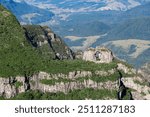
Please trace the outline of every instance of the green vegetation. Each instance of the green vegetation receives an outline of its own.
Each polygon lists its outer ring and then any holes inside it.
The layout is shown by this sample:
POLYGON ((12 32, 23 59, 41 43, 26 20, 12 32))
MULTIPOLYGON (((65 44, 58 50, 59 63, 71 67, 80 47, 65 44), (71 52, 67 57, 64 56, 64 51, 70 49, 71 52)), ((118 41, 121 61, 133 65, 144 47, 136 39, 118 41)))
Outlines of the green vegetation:
POLYGON ((116 91, 114 90, 100 89, 84 88, 86 89, 76 90, 71 91, 67 94, 65 94, 61 92, 55 93, 43 93, 39 91, 31 91, 31 90, 25 93, 24 93, 19 94, 15 97, 11 99, 20 100, 28 100, 26 99, 35 100, 48 100, 46 99, 51 100, 78 100, 91 99, 95 100, 100 99, 116 99, 116 91))
POLYGON ((114 74, 107 76, 98 76, 86 77, 82 77, 74 79, 70 80, 72 79, 66 79, 62 78, 56 79, 43 79, 40 81, 42 84, 51 85, 55 85, 57 83, 61 83, 61 82, 65 83, 72 82, 84 82, 86 80, 92 79, 90 80, 94 81, 98 83, 101 82, 113 81, 117 81, 117 80, 120 76, 118 72, 115 72, 114 74))
POLYGON ((0 4, 0 76, 5 77, 7 77, 19 75, 31 75, 32 73, 37 71, 38 65, 38 64, 40 60, 39 56, 37 54, 28 43, 25 38, 23 29, 22 28, 19 23, 13 15, 3 7, 0 4))
POLYGON ((40 44, 39 46, 39 42, 44 43, 44 41, 47 41, 48 39, 45 32, 44 33, 44 28, 42 26, 36 25, 24 25, 23 27, 25 31, 26 36, 29 42, 37 51, 43 58, 47 59, 51 59, 55 57, 53 50, 48 43, 48 42, 45 44, 41 46, 40 44))
POLYGON ((5 98, 1 96, 0 95, 0 100, 5 100, 5 98))
POLYGON ((42 84, 51 85, 55 85, 57 83, 61 83, 61 82, 65 83, 73 81, 69 79, 58 78, 60 79, 50 79, 52 80, 43 79, 40 81, 42 84))
POLYGON ((14 83, 14 85, 17 89, 18 88, 23 85, 23 83, 18 81, 14 83))
POLYGON ((55 61, 52 60, 50 61, 47 62, 47 60, 45 64, 44 62, 42 68, 41 66, 41 71, 45 71, 49 73, 64 73, 66 74, 71 71, 88 71, 95 72, 97 70, 103 70, 105 71, 110 70, 117 67, 117 64, 113 62, 108 64, 105 63, 101 64, 97 64, 92 62, 88 62, 81 60, 71 60, 55 61))
POLYGON ((113 81, 117 81, 120 76, 118 72, 115 72, 114 74, 107 76, 95 76, 89 77, 77 78, 76 81, 84 82, 82 81, 90 79, 92 80, 98 83, 98 82, 102 82, 113 81))

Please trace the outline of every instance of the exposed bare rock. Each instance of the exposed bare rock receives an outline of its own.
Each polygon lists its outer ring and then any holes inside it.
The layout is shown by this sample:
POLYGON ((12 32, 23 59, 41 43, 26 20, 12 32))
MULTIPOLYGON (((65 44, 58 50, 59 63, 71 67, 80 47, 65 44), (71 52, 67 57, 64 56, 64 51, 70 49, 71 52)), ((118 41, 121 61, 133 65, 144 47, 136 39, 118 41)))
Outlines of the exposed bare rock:
POLYGON ((94 48, 88 48, 83 54, 83 60, 87 61, 91 61, 97 63, 108 63, 112 62, 113 58, 114 58, 111 51, 108 49, 104 47, 97 47, 96 49, 94 48))
POLYGON ((78 59, 82 59, 83 57, 83 51, 82 51, 78 50, 80 51, 75 52, 75 58, 78 59))
MULTIPOLYGON (((5 97, 7 98, 14 97, 16 94, 24 92, 28 90, 30 86, 31 91, 32 90, 39 90, 43 92, 62 92, 66 93, 70 91, 70 90, 86 88, 103 89, 117 89, 117 82, 112 82, 110 81, 97 83, 96 81, 92 81, 91 79, 85 79, 84 81, 80 81, 76 80, 77 78, 92 77, 92 75, 93 75, 91 71, 74 71, 72 72, 67 73, 69 74, 64 74, 60 73, 56 74, 49 74, 45 72, 40 72, 36 74, 29 78, 18 76, 14 78, 0 78, 0 95, 5 97), (43 84, 42 85, 41 80, 45 79, 49 80, 56 79, 61 79, 59 78, 65 79, 69 79, 72 81, 68 82, 57 82, 53 85, 49 85, 43 84), (19 83, 23 85, 16 86, 17 83, 19 83)), ((100 75, 108 74, 106 75, 111 74, 115 72, 115 70, 111 69, 113 70, 108 70, 108 73, 107 73, 103 71, 96 71, 97 75, 102 76, 100 75)))
MULTIPOLYGON (((40 72, 36 74, 29 78, 23 77, 18 76, 14 78, 13 77, 9 78, 0 78, 0 95, 5 97, 8 98, 13 97, 19 93, 25 92, 28 88, 30 85, 30 89, 33 90, 39 90, 43 92, 54 92, 52 93, 61 92, 67 93, 71 90, 87 88, 102 89, 106 89, 110 90, 115 89, 117 90, 119 88, 118 83, 118 81, 114 81, 98 82, 94 81, 90 79, 85 79, 81 81, 75 79, 78 79, 76 78, 92 77, 93 73, 89 71, 74 71, 72 72, 67 73, 69 74, 64 74, 60 73, 56 74, 49 74, 45 72, 40 72), (59 78, 66 79, 70 79, 70 81, 68 82, 55 82, 57 83, 50 85, 44 84, 40 81, 44 79, 50 80, 55 79, 61 79, 59 78), (15 83, 16 83, 18 82, 22 83, 22 85, 16 87, 15 83)), ((127 77, 121 79, 125 87, 132 89, 131 93, 133 97, 133 99, 150 99, 150 87, 146 86, 148 85, 142 84, 145 82, 139 77, 127 77)), ((111 69, 113 70, 103 71, 95 71, 94 75, 95 74, 99 76, 107 76, 112 74, 116 72, 116 69, 111 69)))
POLYGON ((132 94, 134 99, 146 99, 150 100, 150 95, 149 97, 150 93, 150 87, 148 87, 145 83, 144 85, 144 81, 139 77, 129 77, 127 78, 123 78, 122 80, 125 86, 131 89, 133 89, 132 94))
POLYGON ((110 81, 102 83, 98 83, 93 81, 89 79, 90 80, 84 80, 84 82, 78 82, 80 81, 74 82, 70 82, 66 83, 60 82, 62 83, 57 83, 54 85, 49 85, 41 84, 40 82, 38 89, 39 90, 41 90, 43 92, 62 92, 67 93, 71 90, 80 89, 86 88, 87 86, 87 88, 102 89, 107 89, 111 90, 113 89, 117 89, 117 82, 112 82, 110 81))
POLYGON ((96 60, 95 56, 94 58, 95 50, 94 48, 90 48, 84 52, 83 55, 83 60, 88 61, 96 61, 96 60))
POLYGON ((35 76, 34 75, 31 79, 32 82, 36 82, 35 83, 34 85, 31 85, 32 89, 37 89, 42 91, 43 92, 62 92, 66 93, 70 91, 71 90, 86 88, 87 86, 87 88, 104 89, 117 89, 117 82, 112 82, 110 81, 106 82, 102 82, 98 83, 89 79, 87 80, 82 81, 84 82, 76 81, 75 81, 64 83, 65 82, 55 83, 55 85, 50 85, 42 84, 40 81, 40 80, 45 79, 56 79, 62 77, 60 78, 72 79, 72 80, 77 78, 84 77, 91 77, 92 75, 93 74, 89 71, 75 71, 73 72, 69 72, 69 74, 68 75, 60 74, 55 74, 51 75, 43 72, 41 72, 35 76), (50 77, 51 76, 53 77, 50 77))
POLYGON ((68 47, 58 35, 53 32, 50 28, 46 26, 32 25, 24 25, 23 28, 24 28, 26 37, 30 44, 36 49, 38 50, 36 51, 40 51, 41 56, 44 56, 44 58, 46 57, 48 59, 60 59, 58 60, 67 59, 74 59, 74 54, 72 50, 68 47))
POLYGON ((141 67, 138 71, 138 73, 142 75, 144 79, 148 81, 149 83, 150 81, 150 63, 146 63, 145 65, 141 67))
POLYGON ((101 76, 108 76, 114 74, 116 71, 116 69, 110 69, 112 70, 104 71, 100 71, 96 70, 95 73, 96 75, 101 76))
POLYGON ((14 81, 13 80, 12 78, 6 78, 8 79, 4 78, 0 78, 0 95, 4 95, 7 99, 8 98, 12 97, 16 95, 16 91, 15 87, 10 84, 14 81))
POLYGON ((133 99, 138 100, 144 100, 144 98, 139 92, 135 91, 133 92, 132 93, 133 99))
POLYGON ((121 63, 116 64, 118 65, 118 68, 116 69, 124 71, 124 73, 131 74, 136 74, 136 70, 132 68, 130 68, 125 65, 121 63))

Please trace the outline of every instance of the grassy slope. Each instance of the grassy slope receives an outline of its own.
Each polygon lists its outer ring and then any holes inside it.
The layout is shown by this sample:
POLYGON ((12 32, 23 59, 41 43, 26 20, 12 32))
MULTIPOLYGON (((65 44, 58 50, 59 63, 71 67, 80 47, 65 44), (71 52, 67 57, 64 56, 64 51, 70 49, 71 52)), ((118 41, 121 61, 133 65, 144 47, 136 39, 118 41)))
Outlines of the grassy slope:
POLYGON ((4 8, 5 7, 0 6, 0 76, 7 77, 19 75, 29 74, 34 71, 36 71, 37 63, 39 62, 37 58, 38 58, 36 52, 30 47, 25 38, 23 29, 22 28, 14 16, 8 11, 4 8))
POLYGON ((67 94, 61 93, 63 92, 53 93, 44 93, 37 91, 29 91, 25 93, 22 93, 11 99, 18 100, 28 100, 26 99, 35 100, 40 100, 38 99, 43 100, 80 100, 91 99, 95 100, 100 99, 116 99, 116 95, 117 91, 115 90, 100 89, 84 88, 86 89, 79 90, 75 90, 71 91, 67 94))

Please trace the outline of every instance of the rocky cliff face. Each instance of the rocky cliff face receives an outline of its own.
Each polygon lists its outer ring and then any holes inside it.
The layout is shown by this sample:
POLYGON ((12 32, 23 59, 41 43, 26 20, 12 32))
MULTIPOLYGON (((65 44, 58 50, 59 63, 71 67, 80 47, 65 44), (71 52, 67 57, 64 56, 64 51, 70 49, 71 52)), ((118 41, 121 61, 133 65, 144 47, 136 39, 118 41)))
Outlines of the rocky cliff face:
MULTIPOLYGON (((49 74, 42 72, 41 72, 37 75, 32 77, 31 82, 36 82, 36 84, 31 86, 31 88, 41 90, 43 92, 62 92, 67 93, 71 90, 87 88, 102 89, 107 89, 111 90, 113 89, 117 89, 117 83, 116 81, 112 82, 114 81, 98 82, 91 80, 93 79, 88 79, 89 76, 89 78, 93 76, 92 72, 88 71, 75 71, 73 72, 68 72, 70 73, 66 75, 64 74, 49 74), (49 80, 60 79, 58 78, 64 79, 60 82, 56 82, 55 84, 51 85, 52 84, 47 85, 40 82, 41 80, 46 79, 47 81, 49 80), (83 81, 78 80, 78 78, 86 78, 82 80, 83 81), (70 80, 69 82, 65 82, 65 79, 69 79, 70 80)), ((102 72, 101 70, 100 72, 102 72)))
POLYGON ((147 63, 141 67, 138 71, 138 73, 142 75, 142 76, 146 81, 150 83, 150 63, 147 63))
POLYGON ((59 60, 66 59, 74 59, 74 55, 72 50, 65 44, 61 38, 52 31, 49 27, 45 26, 44 27, 36 25, 25 25, 23 26, 25 31, 26 37, 30 44, 39 51, 40 54, 41 52, 41 56, 42 56, 46 59, 61 59, 59 60))
MULTIPOLYGON (((120 91, 123 95, 127 95, 127 89, 130 89, 132 99, 150 99, 150 87, 138 76, 122 77, 121 80, 122 84, 117 82, 119 82, 119 77, 114 80, 108 80, 99 82, 98 80, 93 80, 96 74, 99 78, 113 75, 115 73, 118 71, 118 67, 117 69, 113 69, 106 71, 98 71, 98 70, 94 72, 88 71, 76 71, 70 72, 67 74, 60 73, 56 74, 51 74, 44 72, 40 72, 30 77, 23 77, 5 78, 0 78, 0 95, 5 97, 8 98, 13 97, 18 94, 24 92, 28 90, 38 90, 42 92, 48 92, 53 93, 62 92, 66 94, 70 91, 72 91, 78 89, 90 88, 97 89, 103 89, 120 91), (124 90, 126 90, 126 94, 123 94, 124 90), (125 89, 122 90, 122 85, 125 89)), ((121 67, 123 71, 127 71, 127 66, 125 67, 121 67)), ((120 68, 121 64, 120 62, 119 65, 119 70, 120 68)), ((129 67, 128 70, 130 69, 131 72, 131 70, 129 67)), ((117 98, 117 94, 116 92, 116 96, 117 98)))
POLYGON ((150 88, 147 83, 144 82, 142 78, 141 80, 141 78, 137 76, 138 77, 130 77, 122 78, 124 85, 129 88, 133 90, 131 91, 132 93, 133 99, 142 100, 140 99, 144 100, 147 99, 145 100, 149 100, 150 98, 150 88))
MULTIPOLYGON (((116 89, 117 91, 117 81, 118 80, 114 81, 98 82, 91 80, 93 79, 88 79, 93 76, 92 72, 88 71, 72 71, 74 72, 70 72, 67 74, 61 74, 63 73, 57 74, 49 74, 45 72, 41 72, 32 76, 33 77, 28 78, 22 77, 6 78, 0 78, 0 95, 5 97, 8 98, 13 97, 18 94, 26 91, 30 89, 33 90, 39 90, 43 92, 62 92, 67 93, 71 90, 87 88, 102 89, 110 89, 108 90, 116 89), (59 80, 57 79, 61 79, 61 82, 57 82, 57 81, 53 84, 45 84, 40 81, 44 80, 48 80, 46 81, 53 80, 59 80), (83 81, 78 80, 78 78, 86 78, 82 80, 83 81)), ((95 71, 96 74, 100 76, 103 76, 105 73, 105 76, 113 74, 116 71, 112 69, 113 70, 108 70, 108 73, 107 73, 103 71, 95 71)))
POLYGON ((29 85, 26 78, 25 77, 21 77, 17 76, 19 77, 4 78, 0 78, 0 95, 6 97, 6 98, 10 98, 13 97, 19 93, 25 92, 25 91, 29 89, 29 85))

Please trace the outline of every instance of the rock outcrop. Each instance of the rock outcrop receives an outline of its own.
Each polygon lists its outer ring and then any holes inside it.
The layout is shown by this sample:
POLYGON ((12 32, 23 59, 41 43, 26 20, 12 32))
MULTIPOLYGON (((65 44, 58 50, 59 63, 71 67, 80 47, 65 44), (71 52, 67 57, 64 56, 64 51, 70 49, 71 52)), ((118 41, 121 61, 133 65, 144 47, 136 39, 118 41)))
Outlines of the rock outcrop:
POLYGON ((126 74, 136 74, 136 70, 132 68, 130 68, 125 65, 121 63, 116 64, 118 65, 118 68, 116 69, 121 70, 126 74))
POLYGON ((26 82, 26 78, 24 77, 12 77, 8 78, 0 78, 0 95, 6 97, 6 98, 10 98, 13 97, 19 93, 26 92, 24 91, 28 90, 28 85, 30 85, 26 82))
MULTIPOLYGON (((0 78, 0 95, 5 97, 8 98, 13 97, 19 93, 25 92, 26 91, 30 89, 33 90, 39 90, 43 92, 62 92, 66 93, 70 91, 71 90, 86 88, 103 89, 107 89, 111 90, 113 89, 117 89, 118 86, 116 81, 97 82, 90 79, 84 79, 83 81, 77 80, 75 79, 81 78, 92 77, 92 72, 88 71, 72 71, 74 72, 70 72, 67 74, 61 74, 63 73, 57 74, 49 74, 45 72, 40 72, 37 74, 36 74, 29 78, 23 77, 7 78, 0 78), (52 85, 44 84, 40 81, 43 80, 55 80, 60 79, 60 78, 65 80, 66 79, 70 79, 70 81, 69 82, 65 82, 61 81, 62 82, 56 82, 56 83, 52 85), (17 86, 17 83, 19 83, 21 84, 17 86)), ((113 70, 108 70, 108 72, 106 75, 106 71, 95 71, 94 75, 95 74, 102 76, 105 74, 105 76, 113 74, 116 71, 112 69, 113 70)))
POLYGON ((73 90, 87 88, 99 89, 118 90, 118 96, 122 97, 117 99, 123 99, 123 98, 126 94, 127 90, 130 89, 130 93, 129 91, 130 96, 134 99, 150 99, 150 88, 144 81, 140 76, 124 77, 123 78, 121 74, 120 77, 116 78, 116 81, 112 81, 108 80, 104 82, 98 82, 94 80, 92 80, 93 75, 95 75, 99 77, 99 78, 103 77, 110 76, 117 72, 118 70, 119 69, 125 72, 129 71, 133 73, 135 72, 128 68, 128 71, 125 65, 121 65, 121 62, 117 68, 118 69, 112 69, 105 71, 99 71, 97 70, 93 72, 89 71, 74 71, 70 72, 67 74, 60 73, 56 74, 51 74, 44 72, 40 72, 30 77, 19 77, 21 76, 6 78, 0 78, 0 96, 2 96, 6 98, 10 98, 20 93, 26 92, 28 90, 38 90, 44 92, 49 92, 53 93, 62 92, 67 93, 71 90, 73 90), (52 81, 56 81, 55 83, 51 84, 46 84, 40 81, 43 81, 41 80, 52 81), (84 78, 81 81, 80 78, 84 78), (119 67, 120 66, 122 66, 124 67, 119 67))
POLYGON ((108 63, 112 62, 113 58, 114 58, 111 51, 108 49, 104 47, 99 47, 95 48, 88 48, 83 54, 83 60, 87 61, 91 61, 97 63, 108 63))
POLYGON ((75 57, 73 51, 65 44, 61 38, 52 31, 49 27, 45 26, 44 27, 36 25, 37 26, 29 25, 25 25, 23 26, 25 31, 26 37, 30 44, 39 51, 40 51, 40 52, 44 58, 49 59, 60 59, 58 60, 67 59, 74 59, 75 57))
POLYGON ((148 82, 149 82, 150 85, 150 63, 147 63, 141 67, 138 71, 139 75, 140 73, 144 79, 148 82))
POLYGON ((40 51, 40 52, 44 58, 49 59, 60 59, 58 60, 67 59, 73 59, 75 58, 74 55, 73 51, 65 44, 61 38, 52 31, 49 27, 45 26, 41 27, 43 26, 35 25, 25 25, 23 26, 25 31, 26 37, 30 44, 39 51, 40 51))
POLYGON ((144 79, 142 79, 138 76, 134 76, 136 77, 130 77, 122 78, 122 80, 125 86, 131 89, 132 91, 131 90, 133 98, 133 99, 140 100, 142 99, 143 101, 143 99, 146 100, 144 99, 149 100, 150 98, 150 87, 142 80, 144 79))

